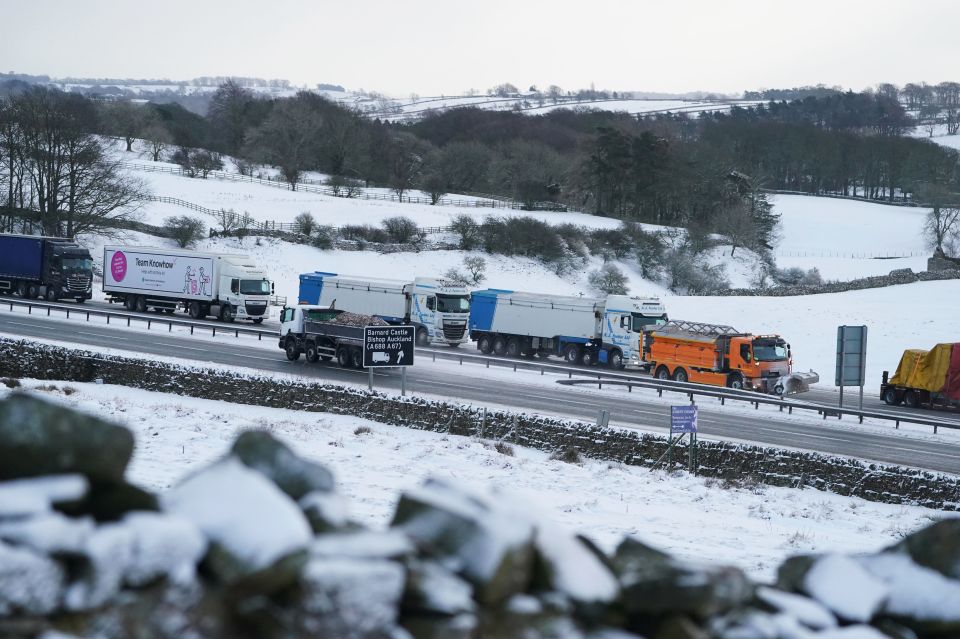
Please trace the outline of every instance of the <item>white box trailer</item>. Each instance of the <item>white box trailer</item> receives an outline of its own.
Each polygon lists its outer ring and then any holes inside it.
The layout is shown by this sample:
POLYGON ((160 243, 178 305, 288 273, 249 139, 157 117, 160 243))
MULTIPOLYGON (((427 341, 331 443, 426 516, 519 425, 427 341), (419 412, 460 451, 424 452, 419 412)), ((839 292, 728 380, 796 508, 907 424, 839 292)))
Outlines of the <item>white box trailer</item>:
POLYGON ((467 323, 469 315, 469 290, 442 278, 417 277, 412 281, 407 280, 372 278, 317 271, 300 275, 299 300, 300 304, 317 304, 323 306, 333 306, 353 313, 374 315, 392 324, 411 324, 417 327, 416 337, 418 346, 436 343, 457 346, 467 341, 467 323))
POLYGON ((144 312, 150 309, 172 313, 179 307, 184 308, 194 320, 212 314, 225 322, 238 318, 260 323, 268 317, 273 286, 264 271, 260 270, 249 256, 229 254, 206 253, 187 250, 142 247, 106 246, 104 250, 103 273, 103 289, 110 300, 123 303, 128 310, 144 312))
POLYGON ((625 364, 642 365, 642 334, 645 329, 667 322, 666 310, 658 298, 628 297, 624 295, 611 295, 604 298, 586 298, 488 289, 471 293, 470 334, 481 352, 516 357, 523 355, 546 357, 550 355, 563 356, 569 363, 606 364, 613 368, 622 368, 625 364))

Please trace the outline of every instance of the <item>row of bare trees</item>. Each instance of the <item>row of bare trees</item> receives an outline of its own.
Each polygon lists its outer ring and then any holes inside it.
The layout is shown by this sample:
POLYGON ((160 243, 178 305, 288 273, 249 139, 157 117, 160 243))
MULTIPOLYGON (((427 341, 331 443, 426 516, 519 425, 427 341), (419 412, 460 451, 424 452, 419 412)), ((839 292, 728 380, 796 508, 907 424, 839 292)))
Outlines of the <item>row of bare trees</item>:
POLYGON ((96 135, 100 115, 95 103, 82 97, 41 87, 33 87, 0 102, 0 231, 39 231, 48 236, 71 237, 78 234, 103 232, 116 227, 117 222, 132 218, 145 193, 144 185, 124 172, 109 152, 104 140, 96 135))

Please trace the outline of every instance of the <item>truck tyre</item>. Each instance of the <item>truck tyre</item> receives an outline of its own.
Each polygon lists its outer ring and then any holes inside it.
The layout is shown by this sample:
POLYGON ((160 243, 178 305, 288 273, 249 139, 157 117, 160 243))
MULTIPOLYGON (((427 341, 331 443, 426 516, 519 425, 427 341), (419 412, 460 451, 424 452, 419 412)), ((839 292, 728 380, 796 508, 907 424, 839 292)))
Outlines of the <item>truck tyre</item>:
POLYGON ((340 367, 344 368, 348 368, 351 363, 351 358, 349 350, 347 347, 340 347, 337 351, 337 360, 340 367))
POLYGON ((614 350, 610 352, 608 360, 608 364, 611 369, 617 370, 621 370, 624 368, 623 357, 622 353, 618 350, 614 350))
POLYGON ((493 353, 498 356, 504 356, 506 352, 507 340, 500 336, 496 336, 493 341, 493 353))
POLYGON ((920 406, 920 397, 919 393, 915 390, 910 389, 905 392, 903 397, 903 401, 904 405, 910 408, 916 408, 920 406))
POLYGON ((351 349, 351 363, 354 368, 359 369, 363 369, 363 353, 361 348, 355 347, 351 349))
POLYGON ((677 368, 673 374, 673 380, 680 382, 688 382, 688 375, 685 369, 681 368, 677 368))
POLYGON ((16 286, 16 292, 18 296, 22 298, 26 298, 27 294, 27 286, 25 282, 19 281, 16 286))
POLYGON ((135 307, 136 312, 146 312, 147 310, 146 298, 143 296, 137 296, 134 301, 135 307))
POLYGON ((123 301, 124 308, 129 311, 133 311, 135 307, 135 296, 126 296, 123 301))
POLYGON ((506 356, 512 358, 518 358, 520 355, 520 343, 519 339, 515 338, 510 338, 506 344, 506 356))
POLYGON ((564 359, 571 364, 580 364, 582 360, 582 352, 579 346, 571 344, 564 349, 564 359))
POLYGON ((728 388, 741 390, 744 389, 744 379, 741 373, 732 373, 728 376, 727 383, 728 388))
POLYGON ((428 345, 429 341, 429 336, 428 332, 425 328, 421 327, 417 329, 415 336, 416 341, 416 345, 422 347, 428 345))
POLYGON ((584 350, 581 359, 582 364, 589 367, 595 365, 597 361, 597 355, 594 351, 588 350, 584 350))
POLYGON ((197 301, 191 301, 188 305, 188 314, 190 318, 195 320, 199 319, 203 317, 200 303, 197 301))
POLYGON ((234 318, 229 304, 223 304, 220 308, 219 317, 220 321, 225 322, 233 322, 234 318))
POLYGON ((669 369, 665 366, 661 365, 661 366, 657 368, 654 377, 660 380, 670 380, 670 374, 669 369))
POLYGON ((319 358, 316 343, 312 341, 308 341, 306 345, 305 354, 306 360, 311 363, 317 362, 319 358))
POLYGON ((477 342, 477 348, 481 353, 489 355, 493 350, 493 339, 488 335, 482 335, 477 342))
POLYGON ((289 361, 297 361, 300 356, 300 352, 296 344, 296 340, 292 337, 288 336, 285 342, 284 348, 286 356, 289 361))
POLYGON ((262 318, 254 318, 252 319, 253 323, 258 325, 263 323, 264 319, 264 318, 260 317, 262 318))
POLYGON ((52 287, 47 287, 44 297, 49 302, 56 302, 58 299, 58 297, 56 289, 52 287))
POLYGON ((83 297, 77 297, 79 298, 75 298, 75 300, 77 304, 84 304, 87 298, 83 297))
POLYGON ((31 299, 35 299, 39 297, 39 286, 35 284, 31 283, 27 285, 26 296, 31 299))
POLYGON ((903 399, 898 392, 896 388, 891 387, 887 387, 884 391, 883 396, 883 401, 888 405, 895 406, 900 404, 903 399))

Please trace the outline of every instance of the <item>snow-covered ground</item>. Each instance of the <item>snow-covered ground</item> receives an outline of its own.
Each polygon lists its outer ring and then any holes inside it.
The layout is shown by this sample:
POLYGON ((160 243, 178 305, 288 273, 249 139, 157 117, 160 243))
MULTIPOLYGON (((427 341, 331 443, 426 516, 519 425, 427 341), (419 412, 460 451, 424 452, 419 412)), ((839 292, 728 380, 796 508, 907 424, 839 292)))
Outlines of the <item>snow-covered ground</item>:
MULTIPOLYGON (((291 445, 299 453, 332 469, 357 521, 376 527, 386 526, 400 491, 416 486, 427 476, 447 477, 508 490, 538 508, 548 518, 568 528, 583 532, 608 550, 628 533, 681 557, 741 566, 758 579, 769 580, 784 557, 801 552, 870 552, 894 543, 906 534, 950 514, 925 508, 887 505, 815 491, 768 487, 726 488, 714 480, 595 461, 574 465, 549 460, 547 453, 513 446, 513 457, 494 451, 491 441, 394 427, 350 417, 243 406, 105 385, 68 383, 73 392, 66 396, 63 384, 43 383, 26 381, 24 385, 51 399, 126 425, 135 433, 137 447, 128 477, 152 490, 167 490, 186 474, 220 457, 242 429, 267 429, 291 445)), ((10 392, 0 386, 0 398, 10 392)))

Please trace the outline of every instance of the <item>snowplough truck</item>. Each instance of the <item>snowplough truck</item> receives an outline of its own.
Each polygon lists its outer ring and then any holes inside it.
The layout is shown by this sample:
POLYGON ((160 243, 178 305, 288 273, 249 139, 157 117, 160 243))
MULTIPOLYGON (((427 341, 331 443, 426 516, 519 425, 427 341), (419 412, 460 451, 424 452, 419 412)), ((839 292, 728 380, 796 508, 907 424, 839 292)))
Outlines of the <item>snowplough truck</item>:
POLYGON ((781 395, 808 391, 810 385, 820 380, 815 372, 796 373, 792 372, 792 356, 790 345, 778 335, 756 335, 740 332, 729 326, 673 320, 644 333, 644 359, 655 378, 698 383, 781 395))
POLYGON ((945 343, 934 346, 931 350, 909 349, 904 352, 892 378, 884 370, 880 391, 882 400, 889 405, 903 404, 911 408, 924 407, 947 407, 960 408, 960 343, 945 343))

